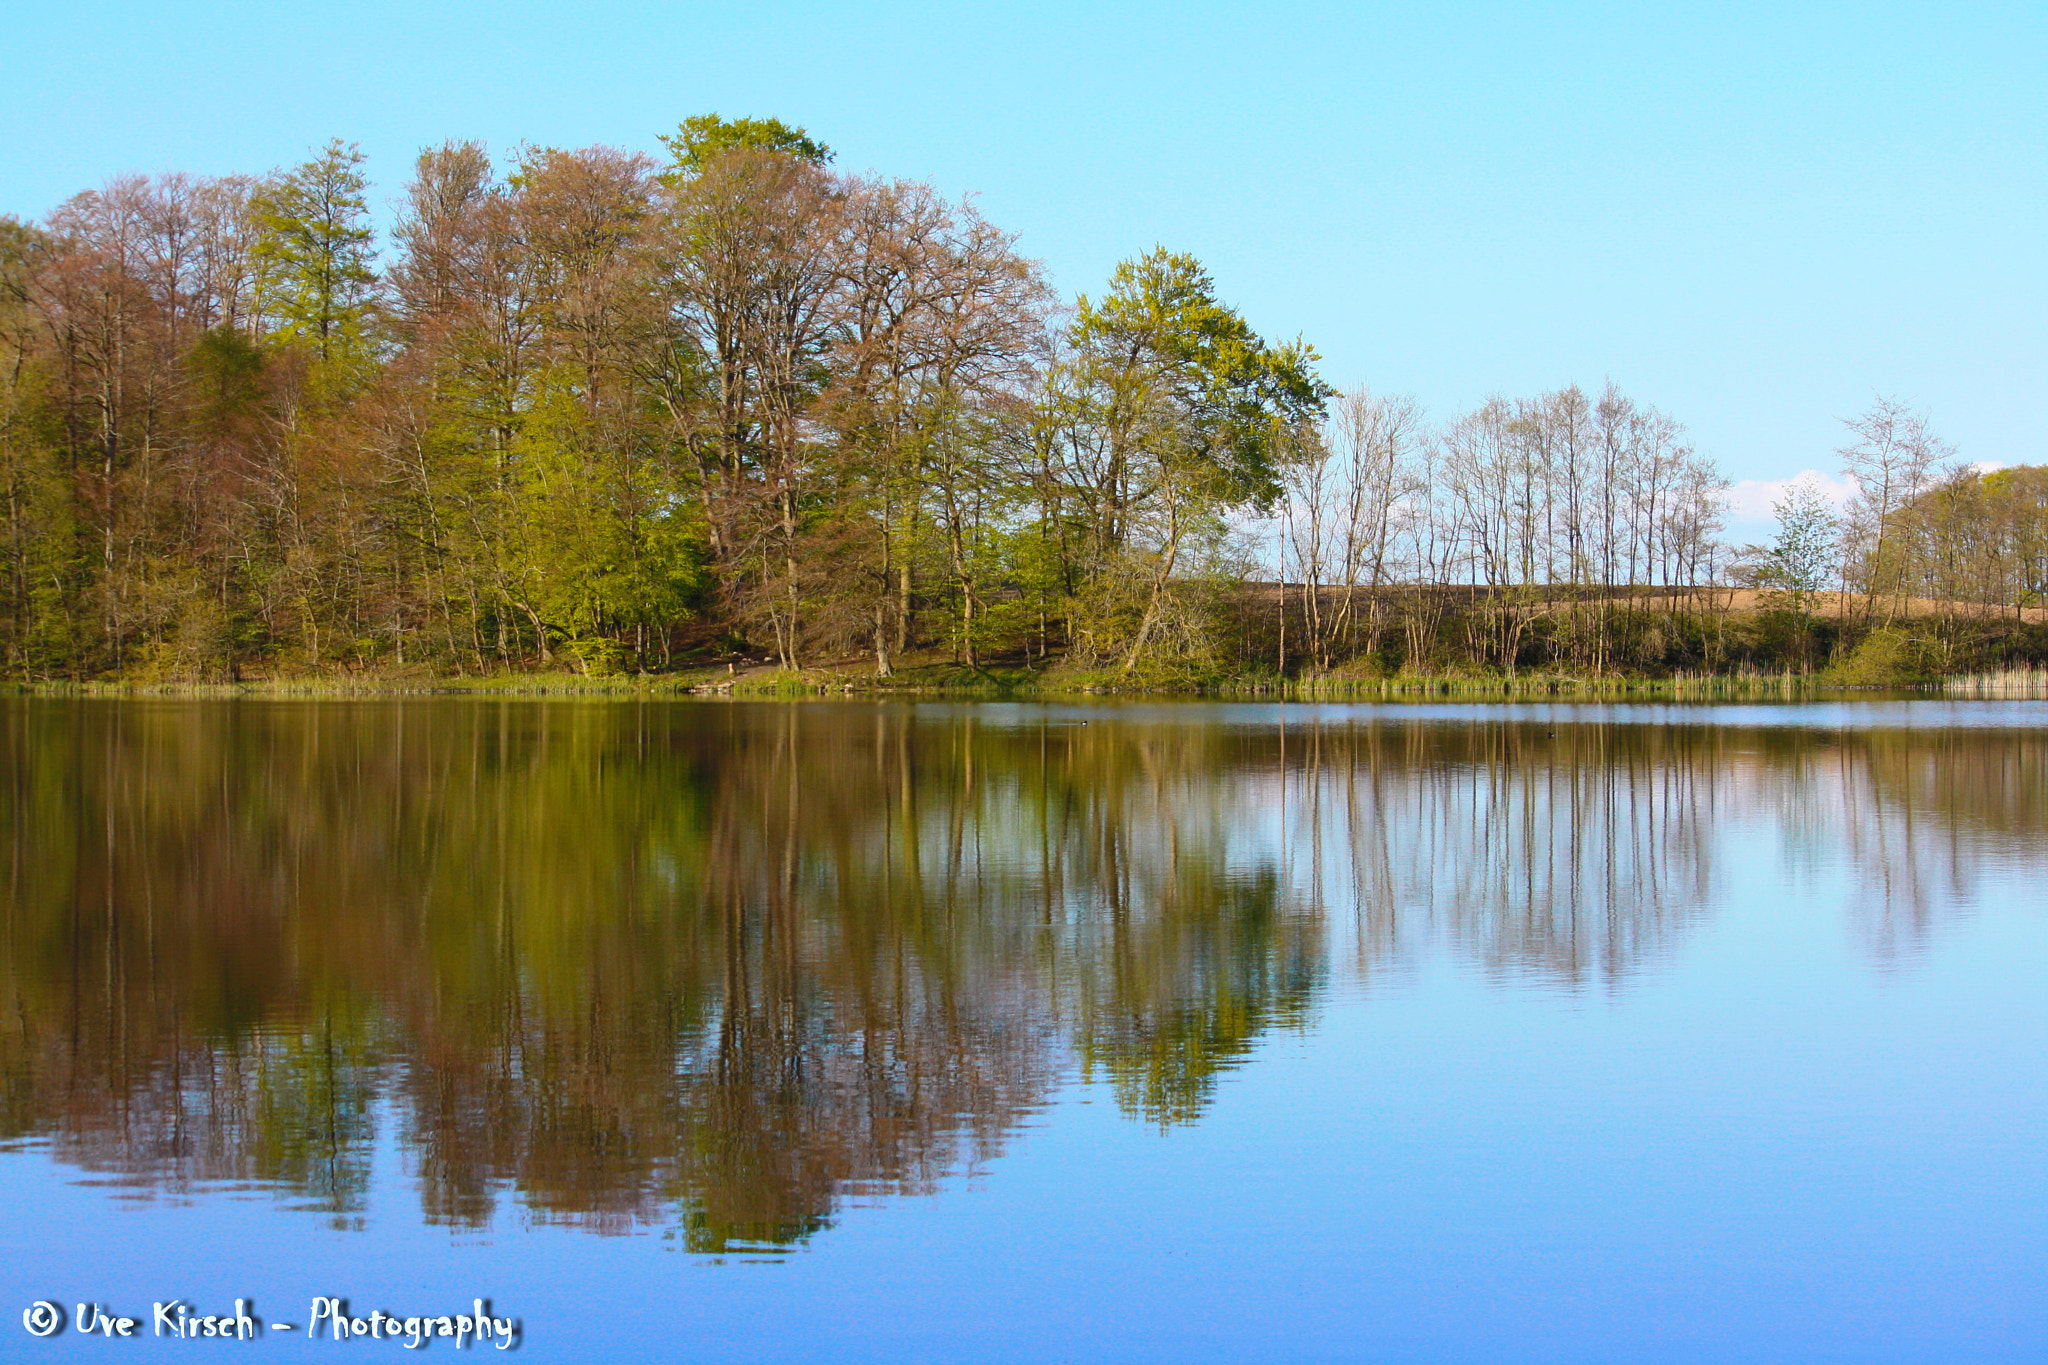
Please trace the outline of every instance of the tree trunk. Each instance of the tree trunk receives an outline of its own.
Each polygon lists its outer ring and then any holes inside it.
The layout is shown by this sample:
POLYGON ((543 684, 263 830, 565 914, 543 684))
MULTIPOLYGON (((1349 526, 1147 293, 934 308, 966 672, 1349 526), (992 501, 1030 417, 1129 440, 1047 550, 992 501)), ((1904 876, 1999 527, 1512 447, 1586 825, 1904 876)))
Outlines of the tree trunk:
POLYGON ((1155 576, 1147 606, 1120 672, 1126 676, 1133 672, 1156 623, 1165 590, 1176 561, 1181 529, 1176 515, 1173 520, 1166 552, 1159 571, 1155 576))

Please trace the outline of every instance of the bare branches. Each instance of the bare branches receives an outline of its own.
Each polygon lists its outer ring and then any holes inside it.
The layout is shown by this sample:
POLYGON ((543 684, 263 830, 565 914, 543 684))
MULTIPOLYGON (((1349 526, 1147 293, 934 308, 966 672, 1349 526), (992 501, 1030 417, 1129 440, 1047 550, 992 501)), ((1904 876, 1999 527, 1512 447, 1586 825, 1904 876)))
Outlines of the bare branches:
POLYGON ((1843 460, 1843 471, 1856 482, 1858 492, 1849 509, 1846 532, 1855 548, 1844 565, 1864 588, 1866 620, 1874 616, 1880 596, 1888 599, 1887 620, 1895 606, 1905 579, 1904 539, 1897 524, 1901 511, 1926 490, 1933 467, 1954 454, 1953 449, 1930 432, 1925 416, 1897 400, 1880 396, 1864 414, 1842 421, 1852 439, 1836 452, 1843 460))

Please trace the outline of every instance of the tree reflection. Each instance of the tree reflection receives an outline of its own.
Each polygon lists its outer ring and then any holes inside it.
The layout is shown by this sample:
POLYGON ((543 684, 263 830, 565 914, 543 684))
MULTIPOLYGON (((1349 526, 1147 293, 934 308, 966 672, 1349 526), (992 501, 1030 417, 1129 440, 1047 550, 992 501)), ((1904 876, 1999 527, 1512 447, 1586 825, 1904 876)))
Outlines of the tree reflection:
POLYGON ((1409 948, 1445 939, 1496 976, 1527 976, 1577 987, 1615 983, 1667 954, 1710 900, 1713 869, 1710 837, 1730 759, 1725 732, 1671 727, 1484 722, 1316 735, 1304 762, 1330 771, 1329 781, 1312 784, 1311 820, 1339 831, 1366 962, 1395 961, 1409 948))
POLYGON ((532 1216, 606 1230, 668 1225, 703 1252, 794 1245, 828 1225, 843 1198, 921 1192, 986 1162, 1067 1077, 1101 1077, 1135 1119, 1192 1122, 1264 1035, 1307 1026, 1342 926, 1364 971, 1444 943, 1497 975, 1610 987, 1671 950, 1716 893, 1716 823, 1773 808, 1796 835, 1843 840, 1883 893, 1865 898, 1874 942, 1912 941, 1941 899, 1912 889, 1968 879, 1974 853, 2031 837, 2044 815, 2042 746, 2007 732, 1884 733, 1372 720, 1229 724, 1149 710, 1084 724, 1055 712, 998 708, 453 702, 302 704, 12 702, 0 708, 9 888, 0 963, 0 1136, 46 1138, 62 1160, 159 1192, 246 1181, 286 1191, 345 1227, 362 1216, 380 1127, 410 1154, 429 1221, 482 1226, 512 1197, 532 1216))

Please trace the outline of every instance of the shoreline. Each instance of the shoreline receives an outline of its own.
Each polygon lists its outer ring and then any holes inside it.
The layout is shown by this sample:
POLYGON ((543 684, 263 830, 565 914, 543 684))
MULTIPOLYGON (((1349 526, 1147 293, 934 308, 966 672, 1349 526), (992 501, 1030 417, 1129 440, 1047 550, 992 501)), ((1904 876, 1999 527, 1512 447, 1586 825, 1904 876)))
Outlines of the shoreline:
POLYGON ((1867 681, 1814 673, 1685 674, 1665 677, 1581 676, 1551 673, 1403 675, 1384 677, 1325 675, 1286 679, 1254 676, 1169 682, 1126 680, 1113 675, 1009 668, 972 671, 964 666, 925 666, 885 677, 833 670, 757 670, 735 674, 710 669, 664 674, 590 676, 562 673, 475 675, 377 675, 270 678, 218 683, 121 679, 0 683, 0 694, 45 699, 365 699, 413 697, 796 700, 840 697, 1013 700, 1122 699, 1291 700, 1313 701, 1718 699, 1765 700, 1885 694, 1957 699, 2048 699, 2048 668, 2025 668, 1933 678, 1867 681))

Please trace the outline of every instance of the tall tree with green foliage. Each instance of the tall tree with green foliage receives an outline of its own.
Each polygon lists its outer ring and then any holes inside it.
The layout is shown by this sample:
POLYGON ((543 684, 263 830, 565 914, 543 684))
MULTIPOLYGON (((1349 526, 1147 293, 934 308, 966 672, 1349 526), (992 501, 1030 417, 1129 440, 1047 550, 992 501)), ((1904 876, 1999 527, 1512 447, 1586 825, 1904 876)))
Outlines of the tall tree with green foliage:
POLYGON ((1315 374, 1315 350, 1300 340, 1275 346, 1265 343, 1236 311, 1218 300, 1211 277, 1193 256, 1157 249, 1118 266, 1101 301, 1080 298, 1069 338, 1083 380, 1081 391, 1102 434, 1083 491, 1097 552, 1106 561, 1122 556, 1142 533, 1150 563, 1142 608, 1122 658, 1122 671, 1131 673, 1144 657, 1191 531, 1240 509, 1266 511, 1282 493, 1281 471, 1334 391, 1315 374))
POLYGON ((257 246, 263 307, 280 337, 308 344, 323 365, 357 365, 369 360, 369 324, 376 283, 373 238, 365 196, 367 181, 360 169, 365 155, 354 145, 335 139, 308 162, 274 179, 258 199, 257 216, 263 234, 257 246))

